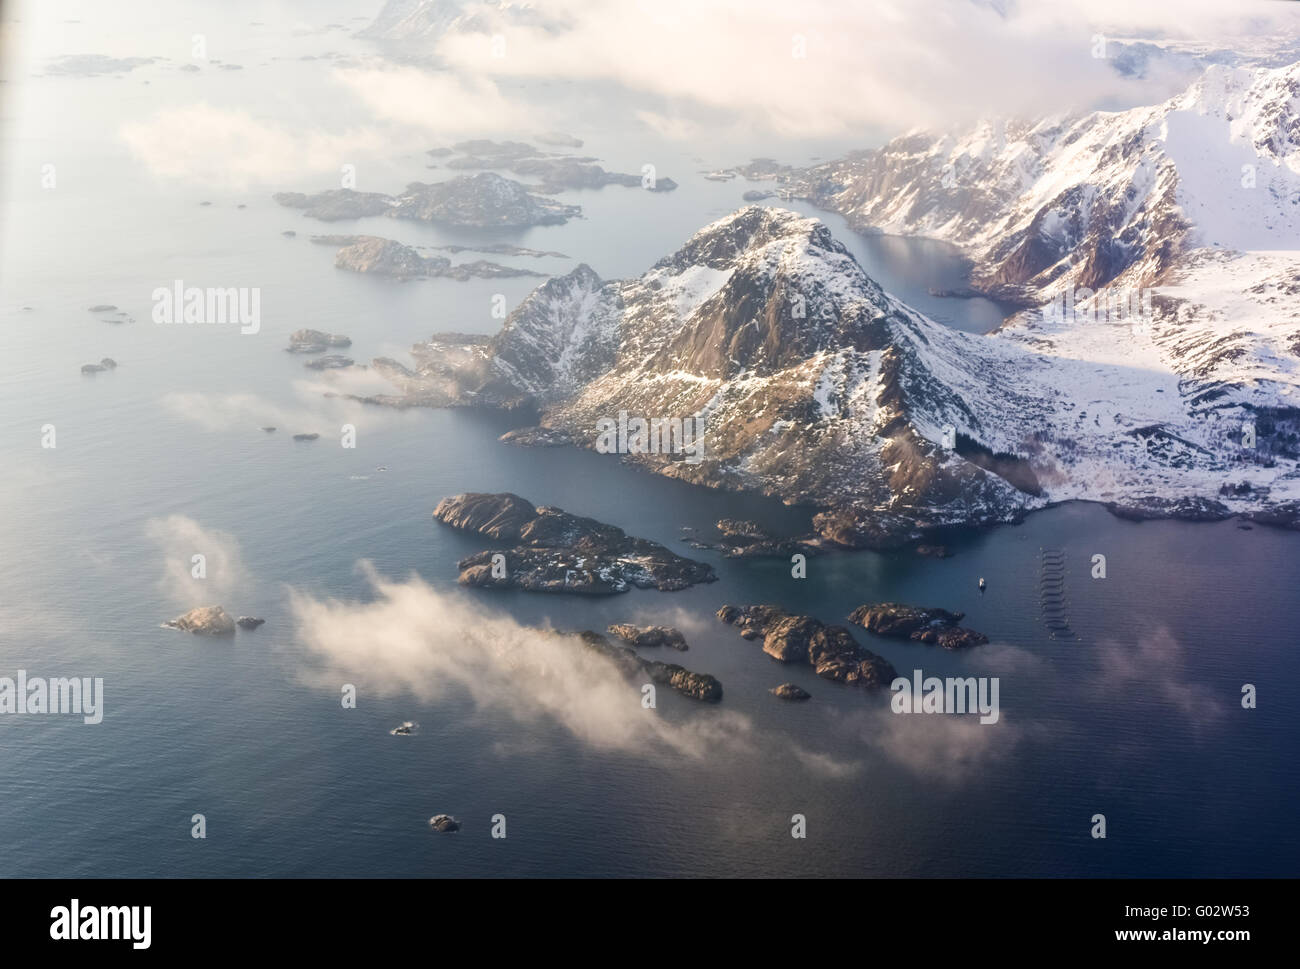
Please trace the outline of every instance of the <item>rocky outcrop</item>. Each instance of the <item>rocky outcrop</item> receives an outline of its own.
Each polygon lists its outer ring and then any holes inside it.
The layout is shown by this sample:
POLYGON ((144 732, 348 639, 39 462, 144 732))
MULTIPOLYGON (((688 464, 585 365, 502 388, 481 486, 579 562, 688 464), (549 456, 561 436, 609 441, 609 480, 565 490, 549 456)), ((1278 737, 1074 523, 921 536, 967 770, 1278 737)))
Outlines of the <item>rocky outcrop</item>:
POLYGON ((279 204, 302 210, 309 217, 329 221, 379 215, 471 228, 525 228, 535 226, 561 224, 581 213, 580 207, 564 204, 530 193, 524 185, 491 172, 482 172, 437 183, 412 182, 400 195, 391 196, 380 193, 362 193, 347 189, 335 189, 311 195, 299 193, 278 193, 273 197, 279 204))
POLYGON ((941 559, 951 557, 952 553, 945 545, 918 544, 914 551, 921 556, 941 559))
POLYGON ((915 519, 905 515, 886 512, 849 503, 817 514, 813 519, 813 525, 822 537, 837 546, 848 549, 867 549, 881 551, 897 549, 917 539, 922 534, 915 519))
POLYGON ((785 683, 769 690, 770 693, 782 699, 794 701, 799 701, 806 700, 811 698, 811 694, 802 688, 792 683, 785 683))
POLYGON ((308 361, 303 366, 307 368, 318 371, 349 368, 355 366, 355 361, 351 358, 341 354, 328 354, 308 361))
POLYGON ((590 649, 610 659, 625 675, 632 676, 640 674, 649 676, 653 682, 667 686, 691 698, 709 702, 720 701, 723 693, 722 684, 712 675, 693 672, 679 665, 648 660, 640 657, 632 647, 612 643, 604 636, 593 631, 584 631, 578 635, 582 643, 590 649))
POLYGON ((607 631, 627 643, 637 648, 650 648, 667 647, 680 651, 687 651, 689 647, 682 633, 674 627, 657 625, 640 626, 624 623, 608 625, 607 631))
POLYGON ((341 246, 335 257, 335 267, 347 271, 385 276, 403 281, 430 278, 448 278, 462 281, 474 278, 540 277, 545 274, 482 260, 454 264, 446 256, 424 256, 414 248, 390 239, 366 235, 323 235, 311 237, 314 243, 341 246))
POLYGON ((481 228, 517 228, 561 224, 582 213, 580 207, 559 203, 531 193, 520 183, 491 172, 482 172, 474 175, 459 176, 448 181, 436 183, 411 183, 398 199, 390 214, 394 217, 441 223, 454 226, 481 228))
POLYGON ((808 663, 819 676, 839 682, 872 687, 887 686, 897 675, 888 661, 858 644, 848 629, 840 626, 828 626, 813 617, 789 614, 778 607, 769 605, 738 606, 728 605, 718 610, 717 617, 722 621, 737 628, 745 638, 762 638, 764 652, 783 663, 797 662, 808 663))
POLYGON ((1105 503, 1105 507, 1114 515, 1122 519, 1136 521, 1174 519, 1209 522, 1225 520, 1233 515, 1225 503, 1209 498, 1172 498, 1148 497, 1141 504, 1105 503))
POLYGON ((683 528, 686 542, 695 548, 717 550, 727 558, 755 558, 774 557, 787 558, 794 554, 816 555, 825 550, 826 543, 816 536, 809 536, 787 539, 775 537, 755 522, 729 519, 720 519, 715 526, 722 538, 712 542, 702 539, 694 528, 683 528))
POLYGON ((498 440, 503 443, 527 447, 555 447, 572 445, 573 441, 570 435, 565 431, 535 426, 509 431, 499 436, 498 440))
POLYGON ((243 629, 252 630, 257 628, 266 622, 264 619, 256 617, 240 616, 236 621, 238 626, 243 629))
POLYGON ((356 360, 342 354, 327 354, 318 357, 314 360, 310 360, 302 365, 310 371, 345 371, 349 367, 355 367, 356 360))
POLYGON ((606 171, 591 158, 543 152, 526 143, 512 141, 498 142, 482 139, 456 143, 447 154, 457 155, 446 160, 446 167, 459 170, 486 169, 503 170, 540 181, 537 191, 548 194, 577 189, 596 189, 611 185, 637 188, 643 187, 650 191, 663 192, 674 190, 678 185, 669 177, 655 177, 606 171))
POLYGON ((939 645, 947 649, 959 649, 988 643, 988 636, 957 624, 965 615, 938 608, 924 608, 888 602, 860 606, 849 615, 849 620, 882 637, 901 638, 923 643, 939 645))
POLYGON ((459 581, 465 585, 490 588, 519 588, 533 591, 600 595, 620 593, 635 587, 673 591, 717 579, 711 566, 676 555, 658 543, 628 536, 621 529, 551 507, 538 507, 518 495, 467 493, 443 499, 434 511, 434 519, 457 529, 484 535, 502 544, 500 549, 485 551, 459 561, 459 581))
POLYGON ((326 333, 322 331, 311 329, 300 329, 290 334, 287 352, 296 353, 320 353, 331 348, 344 348, 351 345, 351 340, 347 336, 326 333))
POLYGON ((461 823, 448 814, 437 814, 430 818, 429 825, 432 829, 440 833, 450 833, 459 831, 461 828, 461 823))
POLYGON ((333 189, 310 195, 293 192, 276 193, 272 199, 279 204, 290 208, 301 209, 306 216, 323 221, 334 221, 386 214, 394 204, 390 197, 381 193, 359 192, 349 189, 333 189))
POLYGON ((196 608, 173 620, 163 623, 164 627, 190 632, 197 635, 222 636, 234 634, 236 626, 235 621, 220 604, 196 608))

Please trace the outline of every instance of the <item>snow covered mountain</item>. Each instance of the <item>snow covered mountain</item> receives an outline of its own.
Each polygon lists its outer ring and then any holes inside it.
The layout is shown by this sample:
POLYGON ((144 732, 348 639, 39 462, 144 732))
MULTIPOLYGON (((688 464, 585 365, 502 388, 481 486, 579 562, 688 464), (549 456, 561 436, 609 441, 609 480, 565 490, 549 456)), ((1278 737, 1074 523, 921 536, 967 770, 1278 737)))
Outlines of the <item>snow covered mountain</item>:
POLYGON ((387 0, 375 19, 360 35, 374 40, 430 46, 447 33, 491 34, 506 25, 517 24, 550 28, 553 24, 534 4, 525 0, 387 0))
POLYGON ((1147 286, 1171 282, 1187 253, 1202 247, 1242 251, 1295 249, 1300 241, 1300 63, 1278 69, 1211 68, 1182 95, 1154 107, 1052 118, 1036 123, 995 121, 958 134, 909 133, 878 148, 804 170, 760 163, 741 169, 752 178, 774 177, 788 193, 842 214, 860 231, 922 235, 950 241, 963 248, 975 262, 973 284, 985 293, 1039 305, 1068 287, 1147 286))
POLYGON ((585 265, 537 288, 491 341, 449 333, 414 348, 414 369, 385 359, 375 362, 404 392, 389 404, 535 406, 542 411, 541 442, 597 446, 599 425, 624 413, 646 419, 703 417, 706 427, 703 460, 687 461, 679 454, 631 453, 628 458, 665 474, 711 487, 756 490, 825 509, 815 521, 824 538, 849 546, 896 544, 933 525, 1009 521, 1050 502, 1075 499, 1101 500, 1134 514, 1221 517, 1235 512, 1284 523, 1300 522, 1300 416, 1290 399, 1300 378, 1290 360, 1238 362, 1227 381, 1215 347, 1236 332, 1236 323, 1198 316, 1203 377, 1186 376, 1168 364, 1169 350, 1148 334, 1142 347, 1130 346, 1131 322, 1081 321, 1077 315, 985 336, 962 333, 933 322, 882 291, 821 222, 785 210, 750 206, 710 225, 638 279, 605 282, 585 265), (1245 424, 1253 425, 1254 441, 1245 445, 1245 424))

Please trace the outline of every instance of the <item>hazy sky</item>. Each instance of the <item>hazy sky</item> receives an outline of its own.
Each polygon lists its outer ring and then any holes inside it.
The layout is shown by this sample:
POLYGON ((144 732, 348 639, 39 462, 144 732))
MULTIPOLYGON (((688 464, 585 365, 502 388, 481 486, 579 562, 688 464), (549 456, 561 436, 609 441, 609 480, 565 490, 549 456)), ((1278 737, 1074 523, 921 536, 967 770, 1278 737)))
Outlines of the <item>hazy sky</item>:
POLYGON ((945 128, 988 116, 1035 117, 1076 109, 1157 103, 1182 90, 1215 53, 1233 49, 1248 61, 1283 57, 1300 49, 1300 4, 1250 0, 1226 4, 1213 0, 538 0, 527 18, 501 10, 521 5, 469 0, 460 3, 493 33, 452 31, 423 40, 404 61, 381 57, 379 47, 352 39, 384 6, 379 0, 179 0, 167 4, 130 0, 111 6, 66 0, 7 3, 8 75, 18 78, 41 72, 56 55, 168 56, 171 71, 187 60, 190 35, 202 31, 214 49, 257 63, 297 63, 304 50, 344 50, 346 59, 323 62, 311 92, 326 112, 272 89, 226 87, 220 95, 181 96, 184 85, 171 85, 121 124, 117 135, 157 175, 245 183, 335 167, 337 157, 374 158, 400 144, 437 144, 465 137, 521 137, 546 128, 562 130, 600 114, 653 137, 701 152, 742 143, 788 158, 871 145, 914 127, 945 128), (1116 68, 1131 59, 1136 38, 1171 46, 1173 53, 1147 57, 1139 77, 1116 68))

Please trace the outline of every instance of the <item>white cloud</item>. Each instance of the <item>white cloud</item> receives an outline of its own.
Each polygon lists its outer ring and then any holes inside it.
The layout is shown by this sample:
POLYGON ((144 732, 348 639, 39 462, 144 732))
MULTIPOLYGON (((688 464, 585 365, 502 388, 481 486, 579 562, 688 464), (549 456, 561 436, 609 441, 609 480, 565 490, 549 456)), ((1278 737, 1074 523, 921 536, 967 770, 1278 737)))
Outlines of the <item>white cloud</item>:
POLYGON ((158 585, 171 603, 185 610, 203 605, 231 604, 247 591, 248 577, 243 564, 238 541, 229 533, 207 528, 192 518, 182 515, 172 515, 165 518, 150 519, 146 526, 146 535, 162 551, 164 566, 158 585), (202 555, 205 575, 200 578, 193 575, 194 555, 202 555))
MULTIPOLYGON (((296 637, 312 658, 301 674, 310 685, 336 692, 345 681, 384 696, 410 695, 427 704, 452 693, 468 694, 478 706, 526 725, 541 721, 553 722, 593 748, 644 755, 733 761, 756 757, 799 766, 810 775, 830 780, 855 778, 869 768, 868 760, 809 749, 784 734, 758 730, 749 717, 723 707, 703 705, 684 714, 661 700, 659 711, 642 709, 639 678, 625 678, 609 660, 587 649, 573 636, 525 626, 506 614, 491 611, 460 592, 435 589, 415 575, 403 582, 380 577, 369 563, 360 563, 376 595, 368 602, 325 601, 305 592, 290 590, 296 637)), ((967 782, 986 764, 1011 752, 1027 731, 1003 722, 988 727, 972 717, 894 715, 885 695, 827 683, 825 689, 845 691, 862 709, 842 717, 826 709, 829 730, 862 743, 861 749, 928 779, 953 785, 967 782)), ((533 749, 527 732, 494 745, 501 754, 533 749)), ((684 613, 660 614, 656 619, 703 630, 703 620, 688 622, 684 613)))
POLYGON ((445 141, 547 126, 536 108, 505 96, 493 79, 468 73, 460 74, 425 71, 410 67, 346 69, 334 72, 335 79, 364 102, 378 117, 432 133, 445 141))
POLYGON ((1102 687, 1112 691, 1135 691, 1146 696, 1138 702, 1163 704, 1186 717, 1193 726, 1217 720, 1224 712, 1224 707, 1216 695, 1192 679, 1188 672, 1186 650, 1165 627, 1142 637, 1134 644, 1124 644, 1114 641, 1103 641, 1097 648, 1102 687))
POLYGON ((1096 35, 1131 36, 1153 32, 1167 38, 1201 39, 1216 45, 1278 32, 1295 37, 1300 17, 1292 5, 1259 3, 1224 5, 1203 0, 1135 4, 1113 0, 1035 0, 997 5, 960 0, 914 3, 760 0, 705 2, 698 0, 556 0, 545 7, 549 18, 569 25, 558 30, 500 20, 493 28, 506 38, 505 57, 490 57, 482 33, 448 32, 437 44, 437 53, 464 77, 505 76, 609 82, 663 101, 632 106, 659 132, 694 138, 693 113, 721 109, 739 125, 787 136, 849 135, 872 126, 909 128, 992 114, 1037 115, 1116 100, 1138 103, 1160 101, 1185 84, 1186 76, 1157 71, 1144 82, 1126 79, 1093 54, 1096 35))
POLYGON ((218 394, 202 392, 169 392, 160 399, 161 405, 172 414, 209 431, 222 431, 273 426, 288 433, 336 431, 344 422, 369 427, 422 420, 418 411, 385 408, 347 399, 344 395, 364 396, 392 393, 392 386, 370 368, 355 367, 325 372, 318 379, 296 379, 290 384, 298 400, 286 405, 252 393, 218 394))
POLYGON ((725 709, 703 708, 686 716, 641 707, 640 681, 626 679, 608 659, 585 648, 576 638, 525 626, 506 615, 489 612, 461 594, 434 589, 416 576, 404 583, 384 579, 363 563, 376 598, 364 603, 321 600, 295 589, 290 596, 296 636, 318 662, 304 674, 309 681, 335 689, 344 681, 383 695, 410 694, 427 703, 454 691, 469 694, 479 707, 512 717, 521 724, 550 720, 593 747, 645 755, 672 755, 699 758, 724 752, 735 754, 754 750, 750 718, 725 709))
POLYGON ((123 125, 118 133, 128 147, 155 175, 197 181, 215 187, 241 190, 258 183, 302 182, 307 175, 326 172, 338 173, 344 164, 354 163, 358 158, 383 155, 390 143, 376 131, 368 129, 336 134, 297 129, 256 119, 248 110, 217 108, 202 102, 191 105, 161 110, 148 119, 123 125))

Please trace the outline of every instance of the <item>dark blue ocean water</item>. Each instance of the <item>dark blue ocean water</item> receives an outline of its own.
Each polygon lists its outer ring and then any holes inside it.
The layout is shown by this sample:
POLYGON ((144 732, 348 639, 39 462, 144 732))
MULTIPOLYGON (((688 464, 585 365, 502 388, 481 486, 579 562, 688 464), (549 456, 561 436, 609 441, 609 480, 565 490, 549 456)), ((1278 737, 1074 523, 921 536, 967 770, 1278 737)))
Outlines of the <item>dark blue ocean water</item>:
MULTIPOLYGON (((781 561, 731 561, 680 545, 681 529, 744 516, 791 534, 807 527, 808 510, 692 487, 625 468, 611 457, 565 449, 511 449, 495 439, 514 423, 492 414, 368 410, 321 397, 332 386, 280 348, 303 325, 351 335, 356 359, 397 354, 437 329, 493 332, 492 295, 520 300, 533 281, 394 283, 333 271, 331 250, 307 242, 312 231, 370 231, 418 244, 472 243, 485 237, 384 220, 324 228, 270 202, 270 190, 329 187, 330 175, 310 171, 273 185, 215 186, 150 174, 121 142, 119 126, 173 103, 255 104, 269 116, 301 123, 290 91, 319 98, 329 77, 314 62, 272 61, 282 46, 247 42, 244 73, 22 80, 7 100, 0 317, 0 675, 103 676, 107 714, 97 726, 71 718, 0 716, 0 875, 531 875, 1295 875, 1300 855, 1294 820, 1300 667, 1294 637, 1300 534, 1226 524, 1126 523, 1087 503, 1054 508, 1015 526, 951 539, 952 559, 866 552, 813 558, 802 581, 781 561), (484 704, 453 688, 431 701, 360 674, 358 709, 341 708, 337 681, 318 681, 289 604, 294 593, 358 604, 374 597, 358 561, 397 581, 416 574, 436 590, 531 624, 600 629, 612 621, 671 621, 686 630, 692 649, 674 660, 722 679, 724 702, 709 708, 663 692, 653 715, 677 725, 743 722, 746 743, 687 755, 592 746, 544 715, 521 720, 506 699, 484 704), (504 489, 603 520, 713 562, 721 580, 678 593, 639 591, 605 599, 457 592, 455 561, 483 544, 437 526, 430 512, 443 495, 504 489), (886 701, 774 662, 711 616, 724 603, 772 602, 834 622, 862 603, 886 598, 959 610, 994 642, 963 654, 860 636, 903 672, 1000 677, 1001 720, 993 725, 888 715, 886 701), (158 627, 184 608, 164 584, 165 560, 148 524, 177 514, 235 540, 246 580, 226 608, 268 620, 258 632, 211 642, 158 627), (193 285, 261 287, 262 332, 150 323, 150 292, 178 277, 193 285), (1065 549, 1072 642, 1051 641, 1039 615, 1040 547, 1065 549), (787 680, 806 687, 811 703, 783 704, 766 691, 787 680), (114 326, 86 311, 94 303, 116 303, 137 322, 114 326), (463 820, 459 836, 434 836, 425 822, 442 811, 463 820), (118 371, 82 378, 80 364, 114 356, 118 371), (40 190, 39 170, 57 160, 61 187, 40 190), (336 445, 342 421, 357 425, 357 449, 336 445), (1244 683, 1258 687, 1258 709, 1240 708, 1244 683), (190 838, 192 814, 207 816, 208 838, 190 838), (791 815, 806 815, 808 838, 790 837, 791 815), (404 719, 421 724, 414 738, 388 735, 404 719), (1096 813, 1107 816, 1107 840, 1088 836, 1096 813), (57 449, 40 448, 42 425, 57 427, 57 449), (496 813, 508 817, 508 838, 488 835, 496 813), (1105 554, 1108 577, 1091 579, 1089 560, 1105 554), (322 439, 296 445, 288 435, 310 429, 322 439)), ((638 139, 597 118, 576 129, 612 169, 636 171, 648 156, 682 185, 668 196, 618 189, 570 194, 587 216, 566 226, 490 238, 572 256, 519 264, 563 272, 582 259, 610 278, 642 272, 709 220, 735 207, 745 186, 704 181, 695 171, 738 159, 638 139)), ((868 269, 897 294, 924 304, 928 288, 951 286, 959 265, 942 246, 845 238, 868 269)), ((362 165, 360 188, 383 190, 432 174, 412 141, 362 165)), ((944 300, 948 323, 983 329, 988 307, 944 300)), ((139 53, 158 54, 161 39, 145 31, 139 53)), ((320 51, 323 40, 283 40, 320 51)))

